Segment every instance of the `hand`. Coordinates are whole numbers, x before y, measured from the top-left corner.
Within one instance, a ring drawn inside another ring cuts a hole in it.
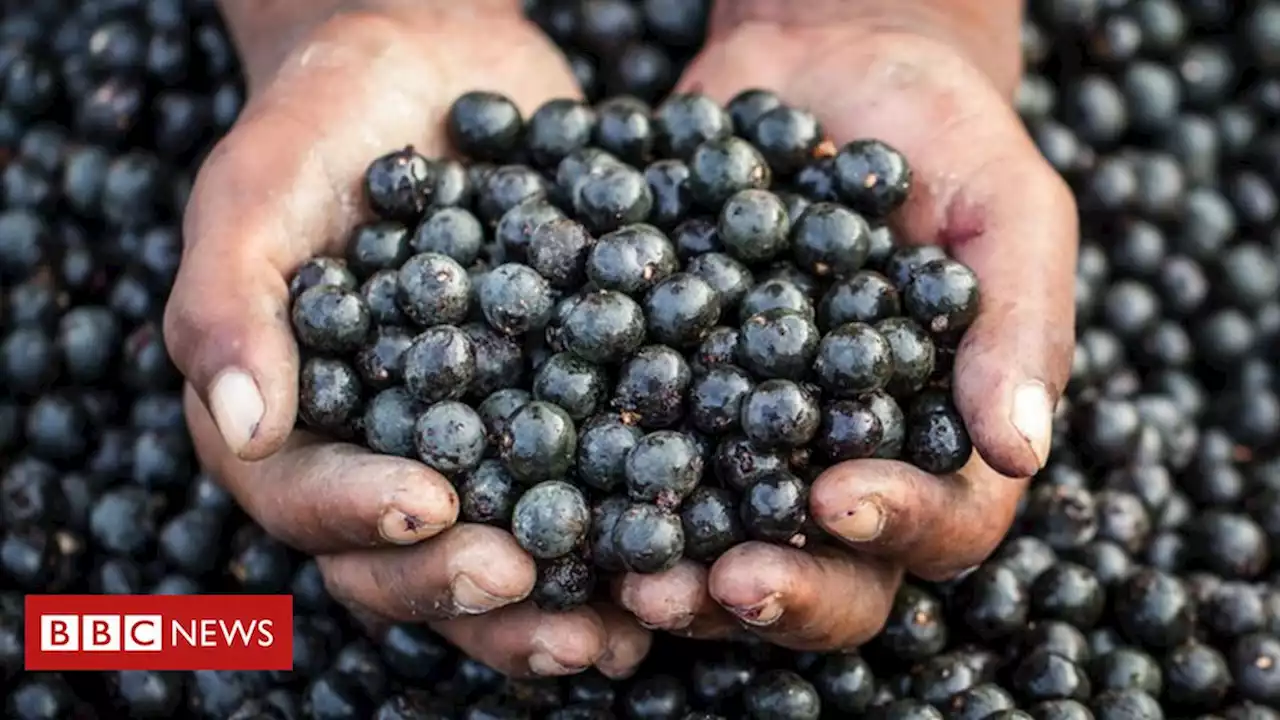
[[[745,627],[774,642],[802,650],[853,647],[871,638],[882,626],[904,571],[932,580],[948,578],[984,560],[1006,533],[1028,478],[1044,464],[1050,444],[1051,410],[1066,380],[1073,343],[1073,283],[1078,225],[1071,193],[1039,155],[1008,102],[1017,76],[1016,60],[1001,66],[1012,72],[987,73],[943,31],[925,36],[922,22],[903,23],[910,32],[881,17],[836,23],[817,17],[809,25],[775,22],[744,23],[713,38],[681,82],[684,89],[699,89],[723,103],[743,89],[758,87],[780,91],[787,103],[815,111],[838,146],[853,139],[879,138],[905,152],[914,169],[915,187],[907,204],[893,217],[896,235],[907,242],[941,244],[976,272],[982,284],[982,310],[957,353],[954,397],[979,451],[959,473],[937,478],[903,463],[875,460],[848,462],[827,470],[810,489],[813,519],[852,549],[812,553],[752,542],[730,550],[708,570],[688,562],[658,576],[628,576],[618,586],[618,600],[648,626],[700,637],[722,637]],[[891,14],[898,4],[867,3]]]
[[[236,127],[215,149],[200,172],[185,219],[186,251],[164,321],[169,350],[188,380],[186,414],[203,464],[222,479],[247,512],[271,534],[317,557],[331,593],[361,615],[396,621],[425,621],[467,653],[510,675],[557,675],[596,666],[608,676],[628,675],[648,650],[648,633],[613,607],[549,615],[524,602],[535,581],[535,565],[506,532],[487,526],[455,524],[459,502],[449,482],[416,461],[380,455],[294,430],[299,360],[289,322],[287,279],[300,263],[317,254],[339,254],[364,207],[358,186],[366,164],[377,155],[412,144],[427,156],[444,153],[443,119],[454,96],[478,87],[504,92],[529,113],[545,100],[577,94],[572,77],[553,48],[512,9],[499,13],[483,3],[462,8],[463,18],[433,9],[434,3],[412,2],[399,11],[335,14],[315,24],[283,56],[248,54],[252,97]]]

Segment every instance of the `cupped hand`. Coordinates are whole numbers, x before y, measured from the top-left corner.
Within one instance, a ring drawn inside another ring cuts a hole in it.
[[[870,639],[883,625],[904,571],[932,581],[951,577],[985,560],[1007,531],[1028,478],[1042,467],[1049,451],[1052,409],[1065,383],[1073,344],[1073,284],[1078,223],[1071,193],[1040,156],[1009,103],[1018,63],[991,64],[1010,72],[988,74],[958,44],[919,30],[868,20],[854,22],[801,25],[749,21],[713,40],[681,81],[684,89],[697,89],[724,103],[746,88],[771,88],[789,104],[814,111],[836,144],[876,137],[903,151],[913,167],[915,183],[907,203],[890,220],[902,242],[940,244],[975,271],[981,282],[981,310],[956,355],[953,394],[978,451],[958,473],[938,478],[899,461],[859,460],[830,468],[811,486],[810,507],[813,519],[845,546],[813,552],[757,543],[735,546],[708,569],[686,562],[661,575],[626,577],[617,587],[618,600],[647,626],[699,637],[724,637],[746,629],[776,643],[805,650],[851,647]]]
[[[609,676],[628,675],[648,650],[648,633],[615,607],[582,608],[563,614],[542,613],[525,600],[535,581],[535,565],[506,532],[487,526],[456,524],[458,500],[448,481],[416,461],[374,454],[353,445],[334,443],[294,429],[299,359],[289,323],[288,278],[297,266],[314,255],[341,255],[351,229],[364,214],[359,182],[370,159],[410,144],[429,157],[444,153],[443,119],[453,98],[471,89],[492,89],[513,98],[527,113],[549,98],[574,96],[579,92],[557,52],[511,8],[486,13],[484,2],[451,15],[432,3],[402,3],[407,12],[336,13],[313,24],[287,53],[251,65],[249,101],[240,120],[202,166],[185,219],[186,249],[164,322],[169,350],[188,380],[185,409],[202,462],[227,484],[245,510],[269,532],[304,552],[317,555],[331,593],[363,616],[396,621],[423,621],[479,660],[512,675],[557,675],[595,666]]]

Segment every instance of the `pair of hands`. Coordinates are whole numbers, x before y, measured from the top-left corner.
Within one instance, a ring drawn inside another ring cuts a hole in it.
[[[1040,157],[1008,102],[1018,72],[993,73],[947,37],[862,17],[836,22],[724,22],[730,10],[713,19],[712,38],[680,83],[723,102],[747,87],[769,87],[818,115],[837,142],[877,137],[901,149],[913,163],[918,184],[895,229],[906,241],[943,243],[983,281],[983,310],[956,358],[956,399],[981,454],[954,476],[935,477],[898,462],[867,460],[832,467],[812,486],[811,515],[849,549],[811,553],[753,542],[733,549],[708,569],[687,561],[660,575],[624,577],[614,585],[616,603],[546,614],[525,600],[535,580],[535,565],[508,534],[496,528],[457,523],[458,498],[447,481],[420,464],[294,431],[299,360],[289,324],[287,278],[301,262],[317,254],[339,254],[363,207],[358,183],[369,158],[411,143],[427,156],[446,153],[441,121],[454,97],[474,88],[502,91],[529,113],[547,99],[579,95],[562,57],[532,25],[480,3],[459,15],[411,3],[376,12],[335,13],[309,26],[285,52],[248,57],[252,96],[239,123],[205,161],[187,210],[185,255],[166,314],[165,333],[171,353],[188,380],[185,411],[201,459],[266,531],[317,558],[332,595],[369,620],[424,622],[477,659],[512,675],[561,675],[594,666],[610,678],[629,675],[647,652],[650,628],[714,639],[749,630],[772,642],[799,649],[849,648],[870,639],[881,627],[905,572],[929,579],[947,578],[982,561],[1004,536],[1026,483],[1048,455],[1051,409],[1065,380],[1072,346],[1076,218],[1070,193]]]

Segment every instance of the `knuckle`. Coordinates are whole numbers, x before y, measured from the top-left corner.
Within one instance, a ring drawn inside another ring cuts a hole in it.
[[[188,232],[183,233],[189,242],[200,239],[198,233],[190,231],[199,228],[197,220],[201,217],[203,208],[208,204],[211,194],[222,193],[244,181],[252,181],[253,152],[248,143],[240,141],[244,134],[242,125],[216,143],[205,158],[196,176],[186,214]]]
[[[1037,155],[1037,164],[1038,170],[1035,174],[1034,187],[1043,195],[1045,206],[1049,208],[1056,208],[1059,221],[1068,223],[1067,227],[1074,230],[1077,220],[1075,196],[1066,180],[1049,166],[1045,160]]]
[[[183,300],[180,290],[175,283],[175,289],[171,294],[166,304],[162,319],[162,336],[169,355],[180,369],[185,371],[184,364],[189,334],[188,329],[191,324],[190,311],[189,307]]]
[[[334,601],[346,608],[354,614],[373,615],[372,611],[361,602],[356,599],[357,595],[352,591],[347,578],[347,573],[342,572],[342,566],[336,562],[334,556],[318,556],[316,561],[322,577],[326,591]]]
[[[161,320],[163,342],[170,357],[183,375],[198,382],[204,378],[194,377],[200,369],[195,359],[199,354],[199,348],[210,331],[211,313],[216,309],[213,304],[192,301],[196,295],[187,289],[188,285],[183,278],[184,273],[180,272],[164,308]]]
[[[842,644],[846,649],[854,649],[867,643],[880,634],[887,624],[890,607],[886,606],[856,626],[855,632],[851,633]]]
[[[979,537],[962,553],[950,559],[946,569],[948,579],[966,571],[971,568],[980,564],[989,558],[999,544],[1004,534],[1003,532],[988,532]]]
[[[1011,525],[1016,507],[1017,493],[1013,493],[1012,503],[1003,497],[986,504],[982,514],[988,520],[973,532],[966,542],[960,543],[963,554],[968,556],[967,561],[959,564],[958,570],[978,564],[986,559],[1004,539]]]
[[[186,216],[186,235],[189,243],[196,244],[210,238],[230,238],[230,233],[212,233],[207,231],[214,222],[225,221],[228,216],[223,212],[234,204],[258,196],[264,191],[263,178],[272,176],[272,153],[245,138],[251,125],[245,125],[238,132],[229,135],[217,144],[198,172]]]
[[[879,587],[874,594],[872,602],[867,603],[865,615],[851,619],[848,625],[849,629],[841,639],[830,646],[851,650],[868,643],[881,633],[887,624],[894,600],[901,582],[901,573],[897,572],[898,580]]]
[[[978,539],[970,550],[971,561],[961,566],[957,571],[962,571],[986,561],[1001,543],[1006,535],[1011,522],[1002,518],[1000,524],[995,524]]]
[[[933,582],[943,582],[951,579],[982,563],[992,554],[1004,535],[1004,529],[997,531],[984,531],[959,541],[947,544],[943,551],[912,569],[912,574]]]
[[[278,503],[264,500],[258,492],[245,490],[246,486],[252,486],[252,483],[236,483],[238,490],[234,493],[241,507],[249,517],[262,527],[267,534],[294,549],[301,549],[305,546],[294,527],[289,513],[281,510]]]
[[[410,570],[410,563],[393,561],[389,556],[382,561],[371,562],[369,571],[370,585],[369,590],[382,596],[387,608],[388,614],[399,620],[413,620],[434,619],[438,616],[432,603],[424,603],[419,592],[420,588],[413,578],[416,574]]]
[[[226,238],[234,237],[234,233],[218,233],[212,231],[221,216],[224,223],[227,206],[238,204],[238,199],[248,186],[257,186],[250,168],[250,154],[237,139],[238,133],[234,131],[215,145],[197,172],[183,220],[184,264],[192,263],[192,250]]]

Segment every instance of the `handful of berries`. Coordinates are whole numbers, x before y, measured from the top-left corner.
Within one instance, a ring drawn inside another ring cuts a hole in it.
[[[661,573],[685,556],[706,563],[747,538],[800,546],[823,539],[807,520],[807,484],[832,463],[862,458],[902,459],[935,474],[959,470],[973,449],[950,393],[951,358],[980,305],[976,276],[935,246],[896,247],[884,221],[907,200],[913,176],[904,156],[882,142],[864,139],[836,149],[812,115],[757,89],[742,93],[725,108],[698,94],[676,95],[655,110],[630,97],[609,99],[594,108],[571,100],[551,100],[526,120],[508,98],[483,91],[457,99],[447,120],[452,142],[471,163],[424,158],[409,147],[373,160],[365,177],[367,201],[376,219],[355,229],[345,258],[315,258],[293,277],[293,328],[306,356],[301,370],[300,418],[305,427],[391,454],[414,457],[456,482],[463,521],[506,526],[542,568],[533,597],[542,608],[566,609],[589,601],[597,572]]]

